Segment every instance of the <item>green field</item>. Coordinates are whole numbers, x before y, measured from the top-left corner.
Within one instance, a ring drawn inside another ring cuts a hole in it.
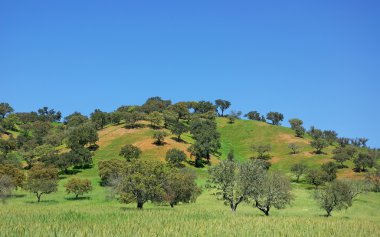
[[[82,170],[74,175],[62,176],[58,192],[53,194],[43,196],[41,204],[37,204],[36,199],[33,195],[22,190],[16,191],[14,197],[8,200],[6,204],[0,206],[0,236],[380,236],[380,193],[371,193],[361,194],[354,202],[353,206],[346,210],[332,212],[333,217],[325,218],[323,210],[319,209],[312,197],[313,189],[302,180],[300,184],[293,183],[293,191],[295,199],[291,206],[283,210],[272,210],[269,217],[265,217],[261,212],[247,204],[239,206],[237,212],[233,213],[205,189],[196,203],[179,205],[172,209],[167,205],[156,205],[149,203],[144,206],[144,210],[137,210],[134,204],[125,205],[109,198],[109,189],[100,186],[97,165],[99,161],[118,157],[120,147],[131,142],[143,149],[142,159],[151,159],[163,160],[166,150],[175,147],[185,150],[192,141],[188,133],[182,136],[187,143],[179,143],[167,137],[166,146],[155,146],[151,137],[153,132],[150,128],[126,129],[121,126],[108,126],[100,132],[99,149],[95,152],[94,165],[91,169]],[[222,136],[222,157],[213,157],[211,162],[215,163],[224,158],[232,147],[235,151],[236,159],[243,161],[254,155],[250,150],[251,144],[272,143],[272,169],[280,170],[291,176],[289,168],[293,163],[303,160],[310,166],[317,166],[330,159],[332,148],[328,148],[326,155],[314,155],[307,139],[295,138],[291,129],[278,126],[272,126],[261,122],[237,120],[235,124],[228,124],[226,119],[218,119],[218,128]],[[80,200],[72,200],[73,196],[65,193],[63,186],[71,176],[91,179],[94,188],[92,192]],[[361,178],[353,172],[352,167],[338,171],[338,178]],[[207,167],[196,170],[198,175],[198,185],[203,186],[207,176]],[[291,141],[298,144],[303,148],[299,154],[291,155],[287,146]]]

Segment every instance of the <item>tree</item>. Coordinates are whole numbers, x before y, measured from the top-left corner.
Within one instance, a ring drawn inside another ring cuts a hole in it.
[[[124,146],[123,146],[120,151],[119,155],[122,156],[129,162],[134,159],[138,159],[140,156],[142,152],[141,149],[136,146],[128,144]]]
[[[193,106],[194,110],[194,113],[201,114],[205,114],[210,113],[215,114],[216,107],[215,109],[215,107],[211,102],[207,101],[200,101],[196,103],[195,102]]]
[[[328,142],[329,145],[333,145],[337,140],[337,138],[338,134],[335,131],[331,130],[325,130],[324,132],[323,130],[323,135],[324,139]]]
[[[168,107],[168,110],[173,113],[176,121],[178,121],[181,119],[188,120],[190,116],[189,108],[189,103],[187,102],[179,102],[177,103],[172,105]]]
[[[164,119],[164,118],[162,114],[156,111],[153,111],[153,112],[149,114],[148,118],[151,123],[151,126],[155,128],[159,128],[160,127],[162,122]]]
[[[6,140],[4,139],[0,139],[0,150],[5,156],[10,152],[16,149],[17,148],[17,144],[15,139],[12,137]]]
[[[142,209],[144,204],[148,201],[156,202],[160,202],[164,201],[166,194],[165,190],[166,172],[165,166],[162,163],[158,162],[135,160],[131,162],[127,163],[123,171],[121,176],[117,182],[114,187],[116,192],[120,197],[120,201],[124,203],[128,203],[137,202],[137,209]]]
[[[136,126],[136,122],[140,119],[140,115],[136,112],[128,112],[124,113],[124,119],[126,124],[125,127],[128,128],[135,128]]]
[[[94,144],[99,140],[98,136],[97,131],[93,123],[89,122],[82,124],[75,127],[72,127],[68,129],[67,134],[66,143],[69,148],[74,149],[78,147],[83,147],[89,144]]]
[[[344,147],[350,144],[350,140],[349,138],[341,137],[337,139],[338,143],[340,147]]]
[[[355,170],[358,172],[365,172],[367,167],[371,168],[375,165],[376,161],[374,156],[368,153],[359,153],[358,157],[355,160],[354,158]]]
[[[291,129],[295,130],[296,128],[301,126],[303,125],[303,121],[297,118],[293,118],[295,119],[290,119],[289,122],[291,126]]]
[[[345,167],[343,163],[346,161],[350,160],[350,155],[345,152],[341,152],[336,154],[333,156],[333,158],[336,162],[340,164],[339,168],[343,168]]]
[[[319,186],[325,183],[325,179],[326,173],[319,169],[309,169],[309,170],[306,175],[306,179],[308,183],[315,186],[315,189],[318,189]]]
[[[69,127],[74,127],[85,123],[88,122],[88,117],[83,115],[82,114],[78,112],[74,112],[74,113],[64,118],[64,124],[65,124]]]
[[[316,139],[310,142],[310,144],[312,147],[316,149],[316,154],[321,154],[324,152],[322,152],[324,148],[328,147],[328,145],[327,141],[321,138],[317,138],[319,139]]]
[[[218,100],[215,100],[215,106],[218,112],[218,115],[221,117],[225,116],[224,115],[224,111],[230,107],[231,105],[231,103],[229,101],[220,99],[216,99]],[[218,109],[222,110],[221,111],[221,113],[219,113]]]
[[[330,182],[331,181],[335,180],[337,176],[337,165],[333,162],[328,162],[321,165],[321,167],[322,171],[325,172],[325,180]]]
[[[50,122],[59,121],[61,120],[61,116],[62,116],[60,111],[55,111],[54,109],[50,109],[50,111],[48,107],[45,107],[38,109],[37,114],[38,112],[38,117],[40,121]]]
[[[121,120],[123,119],[124,113],[119,111],[115,111],[109,114],[110,123],[111,121],[112,123],[117,125],[120,124]]]
[[[353,191],[352,187],[346,183],[341,181],[334,181],[334,182],[327,184],[325,188],[320,190],[316,192],[315,198],[319,204],[321,208],[325,210],[327,217],[331,216],[331,212],[334,210],[346,209],[352,205],[353,198],[357,195]]]
[[[313,126],[312,126],[308,132],[309,135],[315,140],[322,138],[323,138],[323,134],[322,130],[318,129]]]
[[[166,144],[164,142],[165,137],[169,135],[164,131],[155,131],[153,135],[153,139],[157,140],[154,143],[157,145],[162,145]]]
[[[302,163],[297,163],[291,166],[291,171],[296,177],[296,182],[298,183],[301,176],[306,173],[306,172],[308,168],[306,164]]]
[[[91,120],[95,125],[96,129],[103,129],[106,124],[107,126],[109,119],[109,117],[107,113],[102,111],[99,109],[95,109],[95,110],[90,116]]]
[[[0,116],[1,118],[5,118],[6,115],[13,112],[15,110],[9,105],[11,104],[3,102],[1,103],[0,104]]]
[[[297,138],[298,137],[303,138],[306,130],[305,129],[305,128],[301,126],[297,126],[294,130]]]
[[[243,190],[239,182],[238,169],[238,164],[232,160],[222,160],[218,165],[214,166],[209,169],[210,178],[208,181],[208,188],[216,189],[217,190],[214,194],[218,199],[222,199],[226,205],[230,205],[232,211],[235,212],[238,206],[244,199],[246,194],[246,190]]]
[[[283,114],[276,112],[269,112],[268,114],[267,112],[267,117],[265,117],[269,120],[271,120],[273,125],[280,125],[280,122],[283,121],[284,118]]]
[[[43,165],[44,164],[36,164],[30,170],[29,169],[27,182],[25,186],[25,189],[36,195],[38,203],[39,203],[42,195],[45,194],[49,194],[57,191],[58,181],[58,170],[55,168]]]
[[[234,123],[236,119],[239,119],[242,113],[241,111],[230,111],[232,112],[228,115],[229,123],[232,124]]]
[[[98,165],[99,169],[99,175],[101,179],[101,185],[104,186],[111,186],[114,182],[115,181],[119,180],[122,175],[123,171],[125,168],[126,162],[118,159],[112,159],[110,160],[100,161]]]
[[[183,163],[186,159],[187,158],[185,153],[181,150],[174,148],[170,149],[169,149],[166,154],[166,161],[170,164],[175,167],[181,167],[183,166],[182,161]]]
[[[160,97],[157,96],[155,97],[148,98],[146,102],[141,106],[140,110],[145,113],[148,114],[149,114],[155,111],[162,113],[167,107],[171,105],[171,101],[169,100],[164,100]]]
[[[86,193],[90,192],[92,189],[92,185],[90,180],[86,179],[75,178],[71,178],[65,186],[67,194],[73,193],[74,195],[75,193],[75,199],[78,199],[78,197],[85,194]]]
[[[188,150],[195,158],[195,167],[202,167],[202,159],[205,158],[209,164],[211,154],[220,154],[218,150],[219,150],[221,146],[220,139],[220,135],[216,129],[216,124],[214,121],[206,120],[201,120],[197,121],[192,121],[190,130],[193,135],[194,140],[195,138],[195,143],[190,146]]]
[[[366,181],[372,186],[372,190],[375,192],[380,192],[380,168],[378,168],[374,171],[370,172],[366,175]]]
[[[4,204],[7,198],[11,197],[12,191],[14,188],[12,181],[12,180],[9,176],[5,175],[0,175],[0,199],[1,199],[3,204]]]
[[[271,145],[269,144],[264,144],[262,145],[253,145],[251,148],[253,151],[258,153],[257,159],[266,160],[270,159],[270,154],[268,154],[272,149]]]
[[[177,137],[177,141],[181,141],[181,135],[186,132],[189,131],[189,127],[181,122],[179,121],[172,121],[168,126],[168,127],[172,134],[176,135]]]
[[[288,146],[288,147],[292,152],[292,154],[297,154],[298,153],[300,148],[297,144],[293,143],[290,143]]]
[[[86,148],[82,147],[78,147],[70,151],[68,154],[70,160],[73,165],[80,168],[86,168],[91,166],[93,162],[92,160],[93,154],[93,153]]]
[[[16,166],[12,164],[3,164],[1,165],[0,166],[0,177],[6,176],[7,178],[5,179],[10,179],[11,185],[14,188],[22,187],[25,179],[25,176],[23,172]]]
[[[187,169],[183,169],[179,170],[173,169],[168,173],[164,187],[165,191],[165,195],[164,199],[169,203],[172,208],[180,202],[188,203],[195,202],[197,198],[201,193],[201,189],[197,186],[195,181],[196,177],[195,173]]]
[[[249,112],[243,116],[246,117],[250,120],[262,121],[262,119],[260,113],[256,111],[251,111]]]
[[[289,179],[284,175],[277,172],[271,173],[266,173],[262,181],[257,184],[255,190],[248,195],[254,200],[254,206],[264,213],[267,216],[269,216],[269,212],[272,207],[279,209],[282,209],[289,205],[293,199],[291,192],[291,187]]]

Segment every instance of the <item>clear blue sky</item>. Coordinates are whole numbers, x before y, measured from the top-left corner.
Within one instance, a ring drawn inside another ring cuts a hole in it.
[[[380,98],[380,1],[375,0],[277,1],[139,1],[82,1],[28,1],[0,0],[0,101],[10,102],[17,111],[33,111],[44,105],[60,110],[66,115],[77,110],[87,114],[96,108],[109,112],[124,104],[141,104],[148,97],[157,95],[174,101],[227,99],[232,102],[232,108],[243,111],[256,110],[265,113],[271,110],[282,112],[287,119],[297,117],[304,119],[306,127],[313,125],[323,129],[334,129],[342,136],[353,137],[360,136],[369,137],[371,146],[380,147],[379,102]]]

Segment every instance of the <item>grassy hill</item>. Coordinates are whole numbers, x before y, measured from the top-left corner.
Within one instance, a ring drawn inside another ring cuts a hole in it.
[[[273,210],[270,217],[265,217],[256,209],[247,204],[241,205],[235,215],[222,202],[217,200],[205,189],[195,204],[181,204],[173,209],[165,205],[158,206],[148,203],[142,212],[136,209],[134,204],[125,205],[109,198],[110,191],[99,185],[98,166],[99,161],[115,158],[122,159],[118,154],[124,144],[134,144],[142,149],[142,159],[163,160],[168,149],[175,148],[185,150],[193,141],[189,134],[182,135],[185,142],[178,142],[168,136],[164,146],[155,146],[151,137],[154,131],[148,127],[133,129],[127,129],[122,125],[108,126],[99,132],[99,149],[95,152],[93,168],[82,170],[78,174],[62,176],[58,192],[43,197],[42,203],[37,204],[33,195],[22,190],[16,191],[16,196],[0,208],[0,236],[168,236],[250,236],[254,235],[267,236],[281,235],[294,236],[380,236],[380,215],[378,211],[380,204],[380,194],[372,193],[361,195],[348,210],[334,212],[332,218],[323,217],[324,212],[319,209],[312,197],[313,192],[306,183],[293,184],[294,202],[291,206],[283,210]],[[250,148],[254,144],[271,144],[273,149],[271,163],[273,169],[282,170],[290,176],[289,169],[291,164],[303,160],[312,168],[330,160],[332,147],[326,149],[326,154],[316,156],[309,144],[310,138],[295,138],[292,129],[279,126],[273,126],[262,122],[239,120],[230,125],[225,118],[217,118],[218,128],[222,138],[221,157],[212,156],[211,164],[217,163],[219,159],[224,159],[230,149],[234,149],[236,159],[243,161],[254,155]],[[86,198],[77,201],[64,192],[64,185],[70,177],[89,178],[92,182],[94,189]],[[198,182],[202,187],[207,177],[207,167],[199,169],[193,168],[198,173]],[[338,177],[360,177],[352,171],[352,167],[339,171]],[[290,154],[288,143],[297,143],[301,148],[301,153],[294,155]]]

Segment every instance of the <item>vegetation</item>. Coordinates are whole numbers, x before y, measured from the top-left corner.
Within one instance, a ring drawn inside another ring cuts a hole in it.
[[[66,117],[60,122],[61,112],[44,107],[35,112],[16,113],[12,110],[1,116],[0,163],[0,199],[8,202],[0,210],[2,236],[27,235],[31,236],[70,235],[84,236],[121,235],[132,232],[137,235],[214,235],[219,232],[228,235],[242,235],[253,234],[266,236],[281,235],[303,236],[307,231],[316,235],[378,235],[380,217],[376,211],[380,201],[379,194],[378,150],[366,147],[366,138],[339,138],[333,130],[323,131],[312,127],[306,135],[301,120],[290,120],[291,128],[268,125],[258,111],[248,112],[247,120],[239,119],[240,113],[232,111],[228,115],[217,105],[207,101],[171,103],[158,97],[153,97],[141,106],[122,106],[110,113],[95,110],[89,117],[76,112]],[[152,136],[157,144],[155,134],[169,131],[176,137],[158,142],[166,146],[156,146],[152,144]],[[278,114],[269,116],[277,121],[272,124],[277,125],[284,119]],[[328,222],[319,216],[324,212],[329,216],[334,215]],[[318,151],[318,146],[311,145],[322,140],[325,145]],[[223,206],[223,201],[235,214],[231,216]],[[297,136],[297,127],[304,131],[302,136]],[[80,197],[91,191],[91,198]],[[350,228],[350,233],[342,232],[342,228]],[[145,208],[144,212],[135,211],[136,206],[140,209]],[[292,175],[295,183],[291,184],[289,179]],[[299,225],[300,217],[306,225]],[[186,156],[185,150],[190,152],[190,157]],[[39,205],[32,206],[36,199]],[[82,201],[70,201],[75,198]],[[93,227],[87,228],[88,222]],[[270,214],[268,218],[261,217]]]

